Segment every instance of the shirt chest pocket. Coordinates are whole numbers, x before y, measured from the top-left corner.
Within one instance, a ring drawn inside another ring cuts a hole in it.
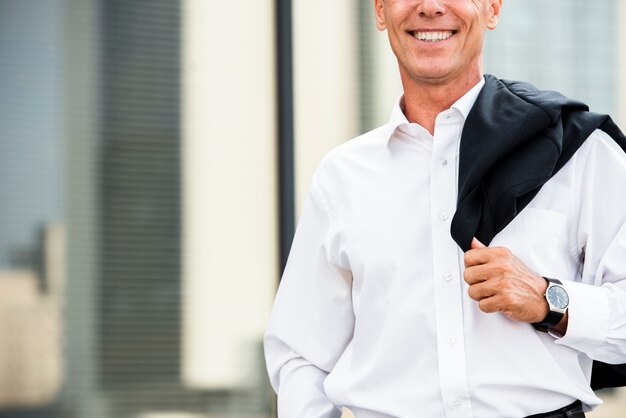
[[[565,214],[550,210],[527,207],[503,230],[494,238],[490,246],[503,246],[508,248],[535,273],[547,277],[555,277],[561,274],[557,258],[568,254],[567,236],[566,232],[567,218]]]

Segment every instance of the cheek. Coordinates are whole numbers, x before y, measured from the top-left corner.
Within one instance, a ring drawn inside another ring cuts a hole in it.
[[[405,33],[395,28],[387,29],[389,43],[395,55],[399,58],[407,55],[406,50],[410,47],[410,43],[411,39],[407,37]]]
[[[484,37],[484,32],[476,26],[469,32],[466,38],[463,47],[465,55],[466,53],[469,57],[473,57],[482,51],[483,47]]]

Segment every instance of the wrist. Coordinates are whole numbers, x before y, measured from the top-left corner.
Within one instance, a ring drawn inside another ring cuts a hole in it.
[[[560,337],[564,336],[566,334],[568,325],[568,321],[569,315],[567,310],[560,322],[555,326],[551,329],[552,331]]]
[[[537,305],[537,313],[535,319],[532,323],[538,323],[542,321],[546,318],[550,311],[550,307],[548,302],[546,298],[546,293],[548,286],[549,282],[545,278],[541,276],[537,276],[537,289],[538,293],[539,301]]]

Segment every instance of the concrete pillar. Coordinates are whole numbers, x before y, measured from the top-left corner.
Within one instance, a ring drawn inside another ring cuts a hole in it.
[[[355,2],[327,0],[318,1],[294,0],[293,6],[294,52],[295,136],[296,207],[299,215],[313,173],[324,155],[334,147],[357,135],[359,122],[358,103],[357,16]]]
[[[617,107],[618,109],[617,122],[623,130],[626,130],[626,27],[623,23],[626,19],[626,1],[618,0],[617,5],[618,11],[616,19],[617,40],[618,58],[618,70],[617,68],[618,82]]]
[[[231,2],[216,0],[184,0],[182,19],[182,167],[183,175],[182,186],[183,336],[182,380],[188,387],[221,389],[240,388],[250,384],[250,377],[265,373],[259,360],[261,338],[265,328],[278,276],[275,97],[274,7],[271,0],[247,0]]]

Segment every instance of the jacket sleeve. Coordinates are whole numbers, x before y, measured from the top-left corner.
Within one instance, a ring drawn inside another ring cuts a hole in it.
[[[626,363],[626,155],[616,143],[602,131],[595,131],[590,138],[592,142],[579,179],[580,189],[577,197],[580,203],[576,246],[583,260],[581,282],[567,282],[567,289],[570,299],[568,328],[565,336],[555,342],[573,348],[588,355],[592,359],[612,364]]]
[[[324,387],[324,381],[344,351],[352,337],[354,322],[351,298],[352,276],[350,271],[341,268],[329,260],[327,240],[332,227],[331,212],[318,184],[314,179],[305,203],[292,246],[287,264],[277,293],[264,339],[265,358],[271,383],[278,396],[278,417],[321,418],[341,417],[341,411],[328,399]]]

